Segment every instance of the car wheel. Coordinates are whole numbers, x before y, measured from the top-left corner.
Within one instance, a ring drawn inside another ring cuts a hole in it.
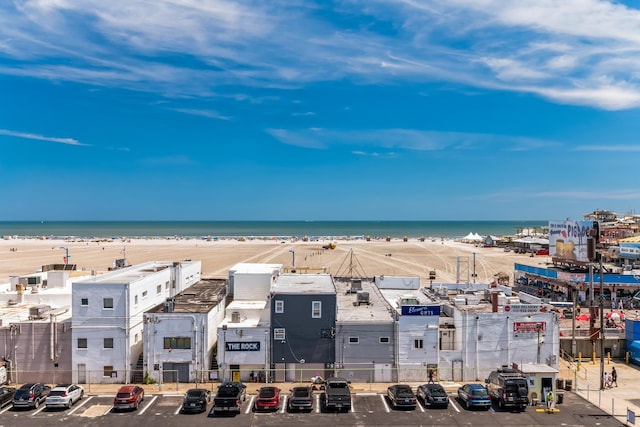
[[[82,400],[84,395],[84,391],[83,390],[80,394],[80,396],[78,400]]]
[[[37,399],[35,399],[34,402],[34,408],[37,409],[39,407],[40,403],[41,402]]]

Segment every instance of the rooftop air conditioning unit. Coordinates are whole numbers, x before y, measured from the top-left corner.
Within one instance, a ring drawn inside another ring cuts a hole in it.
[[[41,319],[46,318],[51,309],[50,305],[41,304],[33,307],[30,307],[29,312],[29,319]]]
[[[240,321],[240,312],[236,311],[233,311],[231,315],[231,323],[239,323]]]
[[[357,301],[358,305],[363,304],[367,304],[367,306],[370,302],[369,297],[369,292],[359,291],[361,292],[357,292]]]

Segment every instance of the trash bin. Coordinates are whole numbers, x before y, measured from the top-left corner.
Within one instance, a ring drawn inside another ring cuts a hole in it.
[[[572,380],[568,379],[565,382],[565,391],[572,391]]]
[[[561,378],[558,378],[556,381],[556,389],[559,390],[563,390],[565,387],[565,380]]]
[[[557,402],[555,403],[560,404],[562,404],[563,403],[564,393],[558,393],[557,396]]]

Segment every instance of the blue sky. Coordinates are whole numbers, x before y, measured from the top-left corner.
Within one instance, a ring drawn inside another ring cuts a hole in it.
[[[583,0],[546,1],[462,0],[229,1],[179,0],[5,0],[0,7],[0,220],[518,220],[579,219],[596,208],[635,213],[640,206],[640,186],[633,176],[640,159],[640,11],[636,3]]]

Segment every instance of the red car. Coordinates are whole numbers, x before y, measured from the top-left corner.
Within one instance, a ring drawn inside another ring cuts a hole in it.
[[[258,394],[254,404],[254,408],[256,411],[263,410],[278,410],[280,406],[280,389],[276,387],[270,386],[263,386],[258,390]]]
[[[120,387],[114,399],[114,403],[113,410],[126,409],[133,409],[137,410],[139,405],[144,399],[144,389],[138,386],[129,385]]]

